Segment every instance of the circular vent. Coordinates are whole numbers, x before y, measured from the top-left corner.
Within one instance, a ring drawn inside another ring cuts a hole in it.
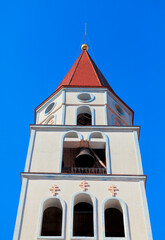
[[[49,104],[45,111],[45,114],[49,114],[47,113],[51,112],[55,105],[54,101],[52,104],[51,102],[50,106]]]
[[[79,101],[84,102],[89,102],[94,100],[94,96],[92,94],[86,93],[80,93],[80,95],[79,93],[77,97]]]

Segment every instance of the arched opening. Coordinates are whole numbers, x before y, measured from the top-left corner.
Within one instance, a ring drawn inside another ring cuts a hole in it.
[[[81,134],[75,131],[68,131],[64,136],[62,142],[63,146],[62,157],[62,172],[65,173],[69,173],[73,172],[74,162],[75,157],[79,154],[79,148],[80,142],[82,139],[83,138]]]
[[[77,132],[74,131],[70,131],[66,133],[64,137],[64,141],[66,138],[72,138],[75,139],[73,138],[80,139],[82,138],[80,134]]]
[[[58,201],[56,204],[50,201],[49,201],[47,202],[46,203],[47,207],[45,209],[43,213],[42,223],[41,232],[41,236],[61,236],[62,234],[62,207],[60,202]]]
[[[107,152],[108,152],[108,148],[106,138],[107,137],[100,132],[92,132],[88,137],[87,141],[83,141],[83,137],[80,133],[72,131],[69,132],[64,135],[63,139],[63,143],[62,162],[62,172],[65,173],[69,173],[90,174],[106,174],[107,172],[107,160],[109,165],[109,158],[106,158],[106,156],[109,156]]]
[[[78,202],[74,207],[73,225],[73,236],[81,236],[83,237],[92,236],[90,237],[94,236],[93,225],[93,208],[92,204],[85,202]]]
[[[107,201],[104,206],[104,211],[105,229],[105,237],[125,237],[124,225],[123,212],[121,205],[119,200],[115,199],[111,199]]]
[[[90,108],[87,106],[82,106],[78,108],[77,115],[77,125],[80,126],[91,126],[92,124],[92,116]]]

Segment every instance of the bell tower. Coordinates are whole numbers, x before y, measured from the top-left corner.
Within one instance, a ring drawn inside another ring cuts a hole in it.
[[[42,239],[79,240],[83,239],[94,240],[152,240],[152,235],[145,189],[146,177],[143,173],[141,158],[138,139],[140,130],[140,126],[133,126],[133,120],[134,112],[118,97],[88,53],[88,44],[83,44],[81,53],[54,93],[35,109],[35,124],[30,125],[30,140],[24,172],[21,175],[22,186],[13,240],[33,240]]]

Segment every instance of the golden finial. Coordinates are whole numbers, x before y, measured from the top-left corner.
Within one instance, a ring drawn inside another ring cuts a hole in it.
[[[88,50],[88,45],[87,44],[83,44],[81,47],[82,50]]]
[[[81,47],[82,50],[88,50],[88,45],[86,43],[86,23],[85,25],[85,33],[84,38],[85,42]]]

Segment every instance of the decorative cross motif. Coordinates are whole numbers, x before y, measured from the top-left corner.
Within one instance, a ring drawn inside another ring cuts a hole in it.
[[[81,187],[82,191],[84,191],[88,190],[87,187],[89,187],[88,183],[84,180],[83,180],[79,186]]]
[[[57,191],[60,191],[59,187],[56,185],[54,185],[49,189],[52,194],[52,196],[56,196],[57,193],[58,195]]]
[[[54,120],[55,119],[51,118],[48,123],[49,125],[53,125],[54,124]]]
[[[108,190],[111,192],[113,198],[117,193],[115,192],[118,191],[117,187],[112,184],[109,188]]]

